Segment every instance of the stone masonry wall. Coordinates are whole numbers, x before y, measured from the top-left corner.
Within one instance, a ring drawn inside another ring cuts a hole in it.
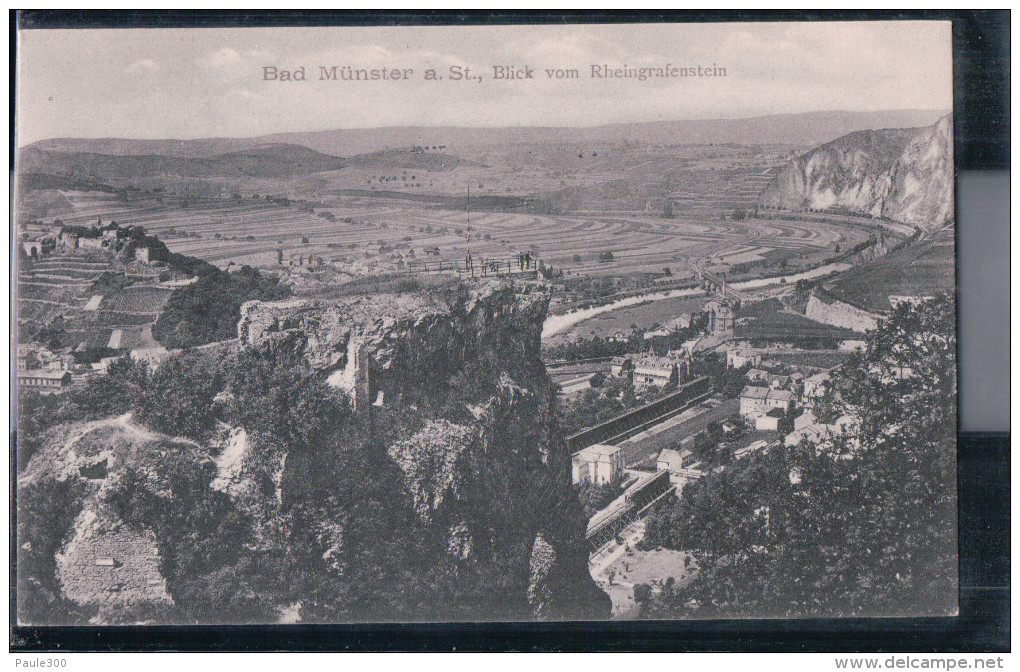
[[[105,606],[125,606],[147,602],[173,603],[167,591],[166,583],[159,570],[159,554],[154,535],[147,531],[141,533],[122,528],[114,531],[87,531],[69,543],[64,554],[57,554],[57,572],[66,596],[78,604],[99,604]]]

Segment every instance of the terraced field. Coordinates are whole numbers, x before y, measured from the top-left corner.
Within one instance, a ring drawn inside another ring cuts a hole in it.
[[[571,274],[596,275],[636,273],[661,273],[665,265],[682,274],[686,257],[703,258],[711,264],[774,263],[786,259],[790,267],[815,265],[832,253],[836,244],[846,248],[866,239],[865,228],[851,224],[753,219],[726,221],[693,218],[667,219],[645,214],[559,216],[488,212],[451,211],[393,198],[335,196],[313,213],[260,200],[209,199],[195,202],[184,208],[147,201],[130,203],[108,202],[108,209],[98,213],[90,200],[87,212],[61,218],[68,223],[89,223],[98,217],[124,224],[141,224],[164,240],[173,251],[207,260],[224,267],[232,263],[279,270],[278,251],[283,253],[284,265],[303,263],[311,256],[343,264],[375,258],[386,263],[393,250],[400,251],[400,258],[421,260],[425,248],[439,248],[439,260],[462,261],[470,251],[473,258],[512,258],[524,250]],[[600,260],[605,253],[612,253],[612,262]],[[334,222],[320,216],[327,211]]]
[[[145,273],[141,267],[122,277],[120,283],[138,282],[143,283],[98,290],[96,282],[105,272],[124,272],[107,253],[80,251],[76,254],[54,255],[38,261],[20,259],[17,287],[17,320],[21,330],[30,332],[40,327],[59,323],[72,348],[82,343],[94,347],[104,347],[115,341],[123,348],[156,346],[150,329],[173,290],[157,286],[154,272]]]

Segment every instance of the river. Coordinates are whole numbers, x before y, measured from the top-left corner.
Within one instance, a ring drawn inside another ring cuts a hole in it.
[[[606,305],[582,309],[569,313],[557,315],[549,315],[544,323],[542,335],[543,339],[562,333],[582,322],[598,315],[625,307],[651,301],[656,301],[673,298],[703,295],[705,290],[698,288],[691,288],[656,292],[623,298]],[[737,290],[756,289],[783,283],[794,283],[800,280],[813,279],[852,268],[850,264],[840,262],[830,264],[799,273],[789,275],[734,282],[730,286]]]

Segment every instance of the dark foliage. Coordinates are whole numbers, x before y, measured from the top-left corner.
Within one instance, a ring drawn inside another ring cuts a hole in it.
[[[589,518],[595,513],[603,509],[623,493],[620,484],[602,484],[586,483],[576,488],[578,497],[585,514]]]
[[[136,390],[134,405],[140,420],[157,430],[174,436],[178,435],[197,437],[214,426],[216,406],[213,400],[222,388],[222,378],[215,363],[208,357],[197,354],[187,353],[166,359],[149,377],[145,386]]]
[[[17,494],[17,507],[18,551],[17,555],[18,621],[23,624],[69,624],[87,621],[90,614],[62,596],[56,575],[55,556],[80,509],[84,490],[74,478],[62,481],[48,480],[20,487]]]
[[[290,295],[289,289],[279,284],[279,279],[262,274],[254,268],[246,266],[234,274],[217,270],[202,275],[196,282],[176,290],[169,300],[153,328],[153,336],[168,349],[192,347],[235,337],[242,303],[251,300],[275,300],[285,298]]]
[[[808,616],[890,616],[952,614],[957,606],[955,446],[956,411],[955,318],[951,297],[943,296],[916,307],[902,306],[869,337],[866,353],[833,377],[841,409],[860,417],[860,428],[823,446],[781,447],[740,461],[685,488],[678,502],[661,507],[648,521],[646,544],[690,551],[699,571],[689,586],[662,588],[643,603],[643,617]]]

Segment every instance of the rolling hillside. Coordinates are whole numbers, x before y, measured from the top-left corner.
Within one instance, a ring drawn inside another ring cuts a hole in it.
[[[232,178],[239,177],[284,178],[342,168],[348,165],[348,160],[318,152],[299,145],[273,144],[205,157],[187,157],[151,154],[132,154],[118,155],[89,152],[48,150],[32,147],[22,150],[20,157],[20,170],[24,173],[46,174],[88,181],[111,181],[161,176],[171,176],[201,178]]]
[[[203,158],[247,150],[268,144],[300,145],[333,156],[349,156],[414,145],[441,145],[451,149],[473,145],[504,145],[526,143],[610,143],[626,141],[659,144],[706,144],[715,143],[818,145],[855,131],[873,128],[897,128],[926,126],[935,122],[945,111],[921,110],[866,111],[828,111],[774,115],[740,119],[681,120],[607,125],[581,128],[543,127],[468,128],[456,127],[396,127],[283,133],[253,138],[139,140],[116,138],[81,139],[59,138],[39,141],[23,149],[116,155],[153,155],[186,158]]]

